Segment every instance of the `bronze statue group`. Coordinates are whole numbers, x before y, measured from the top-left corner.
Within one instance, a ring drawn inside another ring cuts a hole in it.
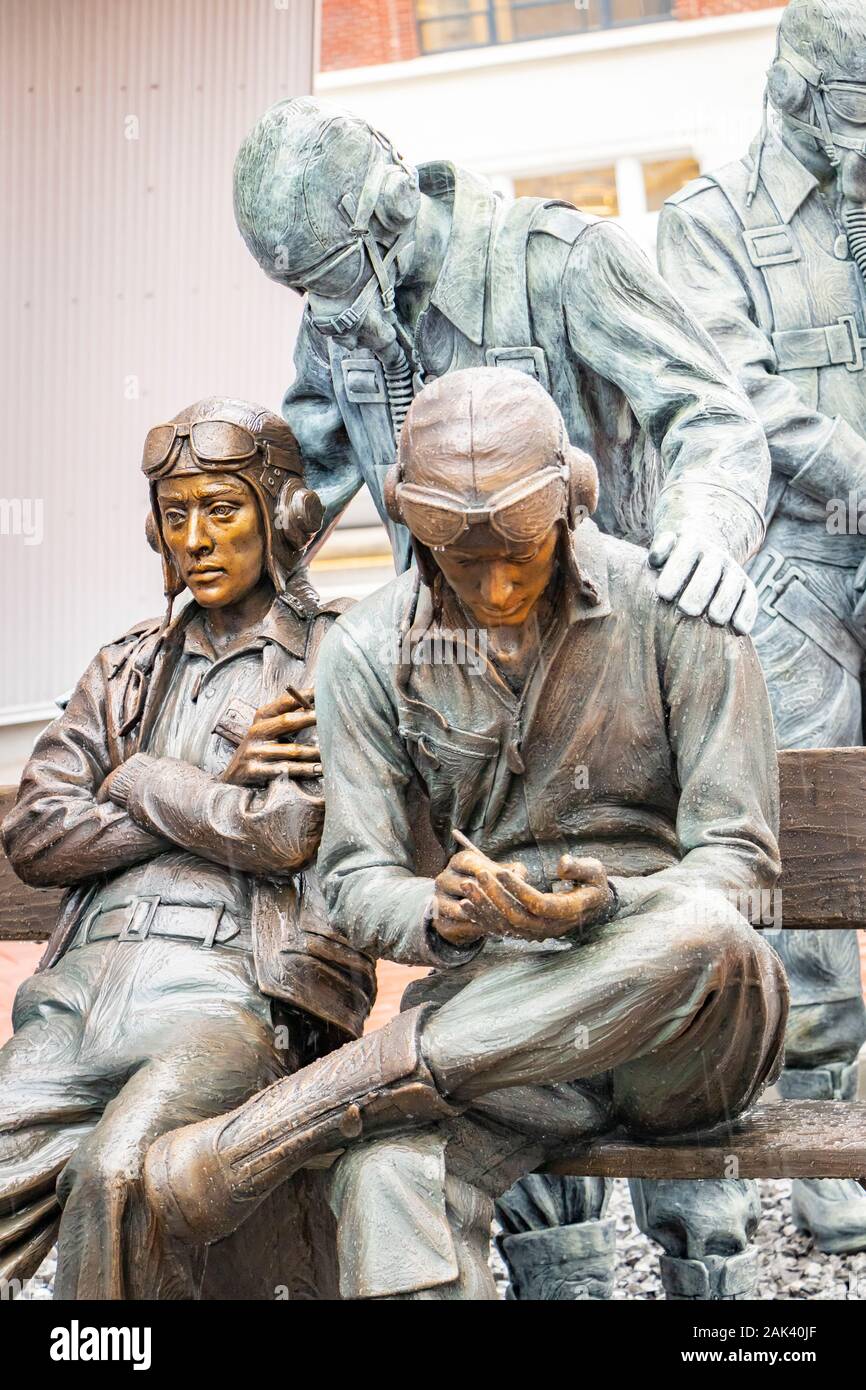
[[[785,1097],[854,1099],[866,1021],[855,932],[784,931],[768,941],[740,909],[779,878],[777,748],[861,745],[866,556],[862,534],[827,524],[840,499],[866,496],[866,20],[860,0],[791,0],[782,17],[761,132],[744,158],[689,183],[660,214],[657,275],[621,228],[549,199],[500,200],[483,179],[444,161],[413,168],[367,122],[304,97],[273,106],[244,141],[235,166],[235,217],[249,248],[269,277],[306,297],[283,415],[223,396],[200,401],[148,432],[141,463],[151,492],[147,536],[163,561],[167,611],[104,646],[34,750],[2,833],[9,859],[25,882],[69,889],[42,965],[16,996],[13,1037],[0,1051],[0,1279],[26,1279],[58,1242],[57,1299],[195,1299],[260,1262],[264,1280],[343,1299],[482,1299],[496,1297],[488,1260],[493,1214],[517,1299],[608,1298],[616,1254],[604,1180],[547,1176],[544,1165],[613,1130],[655,1138],[707,1131],[746,1111],[773,1082]],[[663,1247],[662,1278],[668,1298],[754,1298],[760,1201],[752,1181],[632,1181],[636,1219]],[[357,604],[320,602],[305,566],[355,493],[366,484],[389,534],[398,577]],[[823,1252],[866,1250],[866,1191],[853,1179],[794,1182],[793,1218]],[[379,958],[429,967],[389,1024],[364,1035]]]

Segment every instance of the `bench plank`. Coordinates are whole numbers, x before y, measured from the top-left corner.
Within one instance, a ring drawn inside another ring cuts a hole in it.
[[[782,858],[781,902],[784,927],[866,927],[866,748],[784,751],[779,754],[781,804],[780,847]]]
[[[819,1101],[787,1101],[759,1105],[750,1115],[708,1135],[656,1143],[613,1138],[594,1141],[575,1149],[569,1156],[544,1167],[546,1172],[584,1176],[702,1179],[738,1178],[866,1178],[866,1104]]]

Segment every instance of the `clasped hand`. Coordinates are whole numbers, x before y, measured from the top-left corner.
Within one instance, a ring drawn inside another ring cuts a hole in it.
[[[515,936],[533,941],[565,936],[606,916],[614,904],[614,895],[601,862],[595,859],[562,855],[558,865],[558,878],[575,886],[560,892],[542,892],[528,884],[526,867],[518,862],[498,864],[479,851],[464,849],[454,855],[436,879],[433,911],[434,927],[440,936],[454,946],[470,945],[483,937]]]

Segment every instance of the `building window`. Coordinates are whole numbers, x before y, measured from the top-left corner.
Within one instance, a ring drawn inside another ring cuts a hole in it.
[[[543,38],[653,21],[671,17],[674,0],[415,0],[421,52],[427,53]]]
[[[514,195],[539,197],[569,202],[588,214],[601,217],[631,216],[660,211],[663,202],[700,173],[699,166],[692,157],[683,157],[649,161],[627,156],[608,166],[562,171],[539,176],[516,178],[514,182]]]
[[[605,217],[618,215],[619,209],[615,166],[571,171],[533,177],[514,179],[514,192],[516,197],[530,196],[561,200],[572,204],[589,214]]]
[[[659,212],[664,202],[686,184],[700,175],[699,165],[695,159],[687,157],[683,158],[644,162],[643,171],[646,196],[647,212]]]

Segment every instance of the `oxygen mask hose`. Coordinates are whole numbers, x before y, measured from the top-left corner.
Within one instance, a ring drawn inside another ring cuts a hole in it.
[[[380,356],[385,379],[389,408],[396,442],[398,443],[403,424],[414,397],[413,375],[410,363],[400,344],[394,340]]]
[[[849,203],[844,214],[844,221],[851,253],[866,281],[866,205]]]

